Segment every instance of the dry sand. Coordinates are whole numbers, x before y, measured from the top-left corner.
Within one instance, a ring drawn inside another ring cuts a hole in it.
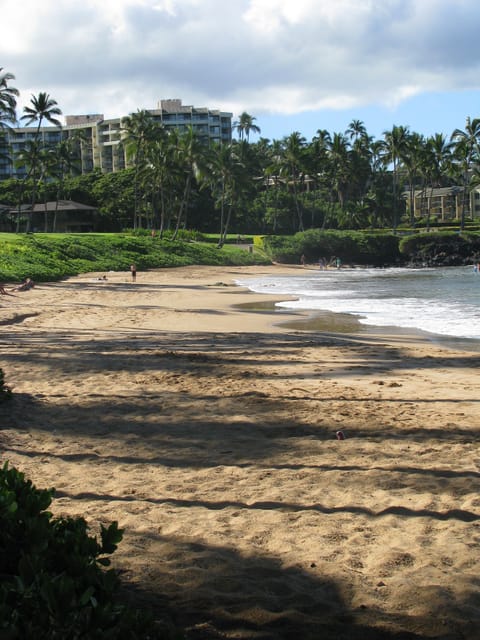
[[[334,333],[281,326],[287,315],[241,310],[233,305],[268,299],[233,286],[234,279],[289,267],[235,268],[196,267],[139,273],[134,285],[126,273],[109,274],[106,283],[89,274],[0,299],[1,365],[14,392],[12,401],[0,406],[2,458],[21,469],[39,487],[56,486],[55,515],[83,515],[93,528],[116,519],[125,530],[124,540],[112,559],[127,580],[161,609],[164,595],[188,638],[459,638],[477,639],[480,633],[479,550],[480,533],[478,352],[460,351],[413,336],[390,333]],[[346,440],[335,439],[337,430],[344,430]]]

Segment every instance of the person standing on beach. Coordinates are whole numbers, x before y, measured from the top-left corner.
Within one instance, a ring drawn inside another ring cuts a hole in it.
[[[132,263],[130,266],[130,269],[132,278],[132,282],[136,282],[136,279],[137,269],[136,265]]]

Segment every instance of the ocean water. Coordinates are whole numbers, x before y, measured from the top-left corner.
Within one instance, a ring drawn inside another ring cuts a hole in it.
[[[317,270],[313,269],[300,270],[298,275],[274,275],[238,280],[237,284],[244,286],[255,292],[294,296],[295,300],[277,303],[278,307],[295,310],[325,311],[355,315],[360,323],[382,327],[396,327],[417,330],[437,335],[480,341],[480,274],[472,267],[459,267],[409,269],[403,268],[370,268]]]

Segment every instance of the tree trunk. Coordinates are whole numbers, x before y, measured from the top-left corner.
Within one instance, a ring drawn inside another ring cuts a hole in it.
[[[191,174],[189,174],[186,181],[183,198],[180,204],[175,231],[172,237],[172,241],[176,240],[182,219],[183,219],[183,214],[187,207],[190,192],[191,178]]]
[[[224,225],[224,216],[225,194],[225,183],[226,182],[222,181],[221,203],[220,214],[220,231],[219,240],[216,248],[222,248],[224,242],[222,241],[223,237]]]

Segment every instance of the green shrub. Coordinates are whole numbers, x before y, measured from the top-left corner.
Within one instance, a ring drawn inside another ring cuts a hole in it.
[[[210,243],[204,242],[201,235],[196,232],[181,230],[180,236],[185,236],[175,241],[143,234],[34,234],[30,235],[0,234],[0,281],[20,281],[29,276],[38,282],[53,281],[80,273],[95,271],[128,271],[132,261],[141,270],[192,265],[228,265],[269,263],[265,256],[250,253],[233,245],[220,249]]]
[[[469,264],[473,262],[477,262],[480,258],[480,234],[471,232],[464,232],[460,234],[456,232],[442,230],[428,233],[422,233],[405,237],[400,241],[400,249],[401,253],[412,261],[427,264],[433,264],[437,258],[444,264],[446,260],[450,260],[452,264]]]
[[[110,563],[109,554],[113,553],[122,538],[122,532],[115,521],[107,527],[101,526],[100,542],[88,533],[88,526],[83,518],[54,518],[49,510],[54,490],[36,489],[22,473],[5,463],[0,472],[0,637],[10,640],[36,640],[117,639],[142,640],[161,637],[153,633],[153,624],[146,614],[130,609],[118,599],[120,580],[113,569],[106,569]]]
[[[312,229],[307,231],[297,233],[293,236],[271,236],[264,239],[265,248],[273,260],[286,263],[299,263],[302,253],[309,263],[317,262],[320,258],[324,258],[328,261],[338,256],[346,264],[355,264],[379,266],[389,264],[395,264],[399,260],[398,237],[387,233],[379,234],[356,231],[325,231],[318,229]]]

